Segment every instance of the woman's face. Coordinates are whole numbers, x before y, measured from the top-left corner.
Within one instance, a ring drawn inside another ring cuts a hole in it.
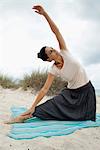
[[[46,60],[50,62],[53,60],[56,60],[57,56],[58,58],[59,53],[60,52],[58,52],[54,49],[51,47],[46,47],[45,50],[45,52],[49,58]]]

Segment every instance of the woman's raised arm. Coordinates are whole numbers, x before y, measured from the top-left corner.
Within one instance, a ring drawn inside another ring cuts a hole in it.
[[[35,9],[35,12],[39,14],[44,16],[48,23],[52,31],[55,35],[59,44],[59,48],[62,50],[67,50],[66,44],[63,37],[60,32],[58,28],[54,22],[43,8],[42,6],[38,5],[35,6],[34,5],[32,9]]]

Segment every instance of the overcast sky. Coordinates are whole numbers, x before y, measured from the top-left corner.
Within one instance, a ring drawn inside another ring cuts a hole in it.
[[[58,44],[55,37],[51,31],[45,19],[41,16],[37,14],[31,9],[34,4],[40,4],[44,6],[44,7],[55,22],[56,23],[65,39],[66,42],[69,49],[78,60],[82,63],[86,70],[90,79],[94,84],[96,88],[100,88],[100,0],[54,0],[35,0],[37,1],[31,0],[0,0],[0,72],[6,74],[15,78],[22,78],[25,73],[30,74],[34,70],[38,70],[43,71],[48,69],[51,65],[51,63],[46,63],[41,60],[37,58],[37,54],[42,46],[46,45],[51,46],[58,49]]]

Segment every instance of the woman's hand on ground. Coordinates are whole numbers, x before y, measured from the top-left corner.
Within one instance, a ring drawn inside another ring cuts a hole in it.
[[[35,109],[35,108],[36,107],[32,108],[29,109],[25,112],[20,115],[23,116],[30,115],[31,118],[33,113],[34,113]]]
[[[35,11],[35,12],[41,15],[44,15],[45,11],[42,6],[38,5],[36,5],[31,8],[36,10]]]

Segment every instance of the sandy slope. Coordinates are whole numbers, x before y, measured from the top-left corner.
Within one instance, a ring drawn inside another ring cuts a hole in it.
[[[10,125],[2,125],[1,122],[5,120],[9,119],[10,115],[10,110],[11,106],[23,106],[27,107],[31,106],[34,96],[35,95],[30,92],[32,91],[23,91],[20,89],[14,90],[6,89],[2,89],[0,86],[0,150],[41,150],[95,150],[100,150],[100,127],[95,128],[91,128],[83,129],[79,130],[72,134],[65,136],[55,137],[47,138],[41,137],[30,140],[19,140],[21,141],[14,140],[6,136],[6,135],[9,131],[10,127]],[[100,114],[100,98],[97,98],[97,112],[99,112]],[[46,97],[44,100],[47,99]]]

